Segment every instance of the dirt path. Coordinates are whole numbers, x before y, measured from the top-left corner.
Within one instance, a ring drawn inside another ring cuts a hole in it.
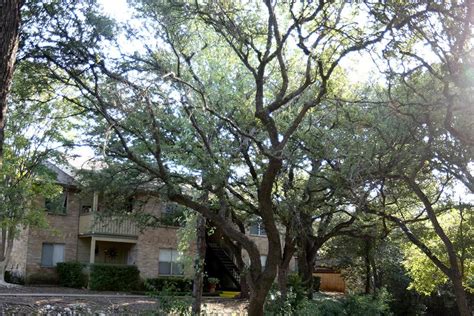
[[[100,316],[111,315],[148,315],[158,310],[158,300],[144,295],[140,295],[114,292],[96,292],[83,289],[74,289],[58,287],[34,287],[23,286],[12,288],[0,288],[0,315],[43,315],[54,316],[59,315],[63,316],[82,315],[96,315]],[[233,316],[247,315],[245,310],[247,302],[243,300],[224,299],[216,298],[205,298],[203,302],[206,315],[215,316]]]

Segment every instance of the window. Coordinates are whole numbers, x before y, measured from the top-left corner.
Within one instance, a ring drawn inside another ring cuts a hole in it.
[[[41,265],[45,267],[54,267],[59,262],[64,262],[64,244],[43,243],[42,248],[42,250]]]
[[[92,211],[92,205],[82,205],[81,212],[81,214],[91,213]]]
[[[255,221],[257,222],[252,223],[250,227],[250,234],[252,235],[265,236],[267,235],[265,229],[263,225],[264,224],[259,221]]]
[[[68,194],[67,189],[63,188],[61,193],[56,196],[57,197],[49,198],[45,199],[45,206],[46,210],[50,213],[59,214],[66,214],[67,208],[68,198]]]
[[[183,275],[183,268],[181,263],[179,263],[179,258],[180,256],[177,250],[169,249],[159,249],[159,275]]]

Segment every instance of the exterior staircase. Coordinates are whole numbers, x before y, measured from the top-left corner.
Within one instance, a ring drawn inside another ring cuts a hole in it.
[[[207,242],[207,251],[212,253],[212,254],[220,263],[227,275],[230,277],[237,288],[240,288],[240,272],[238,268],[232,259],[232,256],[227,253],[220,245],[214,242]]]

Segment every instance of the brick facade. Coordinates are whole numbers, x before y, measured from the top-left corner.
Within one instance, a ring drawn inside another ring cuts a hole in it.
[[[97,234],[93,232],[84,235],[84,229],[88,224],[83,220],[89,214],[80,214],[84,207],[92,204],[91,197],[85,198],[73,187],[70,180],[65,186],[67,190],[67,209],[65,214],[47,214],[48,229],[26,228],[22,230],[15,241],[11,259],[7,269],[25,278],[28,283],[45,283],[57,279],[54,267],[42,267],[43,243],[64,245],[64,261],[77,261],[89,264],[92,255],[96,263],[132,264],[137,266],[143,278],[159,277],[159,257],[160,249],[177,249],[178,244],[177,227],[165,226],[139,231],[137,228],[131,236],[127,236],[122,229],[119,234]],[[143,211],[159,217],[164,205],[156,198],[146,199]],[[251,236],[263,255],[267,255],[267,238],[263,236]],[[191,247],[191,257],[195,249],[194,243]],[[37,202],[44,205],[44,199]],[[113,250],[114,256],[107,255]],[[95,244],[94,248],[91,252],[91,244]]]

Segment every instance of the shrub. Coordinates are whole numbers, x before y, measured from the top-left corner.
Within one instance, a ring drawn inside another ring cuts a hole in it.
[[[293,315],[301,315],[307,316],[311,315],[320,316],[336,316],[334,315],[343,316],[353,316],[350,314],[348,314],[344,307],[344,303],[339,300],[332,298],[326,298],[323,300],[318,300],[317,302],[313,301],[305,301],[301,306],[299,310]],[[373,314],[369,316],[374,316]]]
[[[5,282],[9,283],[16,284],[24,285],[25,283],[24,277],[20,274],[18,272],[12,271],[5,271],[4,278]]]
[[[38,272],[39,273],[34,273],[28,276],[27,276],[25,284],[26,283],[31,285],[35,284],[48,285],[58,285],[59,283],[59,279],[56,273],[52,273]]]
[[[161,292],[165,290],[174,292],[174,294],[189,294],[192,290],[192,281],[189,279],[181,277],[162,277],[158,278],[150,278],[145,281],[145,287],[152,292]]]
[[[129,266],[121,265],[94,264],[90,266],[90,273],[89,286],[91,290],[131,291],[140,289],[140,284],[139,271],[136,266],[128,265]]]
[[[283,298],[278,288],[277,284],[273,284],[266,301],[265,310],[266,315],[294,315],[302,309],[302,304],[307,301],[307,293],[306,289],[303,285],[301,278],[298,274],[289,274],[287,280],[287,295],[286,299]]]
[[[307,291],[300,276],[295,273],[293,273],[289,275],[288,274],[287,285],[289,293],[291,293],[294,300],[291,305],[299,305],[307,296]]]
[[[87,280],[86,276],[83,272],[84,265],[78,262],[63,262],[57,264],[56,269],[58,273],[59,279],[60,284],[66,287],[78,288],[87,287]]]
[[[378,291],[377,295],[351,295],[346,298],[344,302],[345,309],[347,314],[352,316],[393,315],[390,311],[389,303],[390,299],[388,292],[384,289]]]
[[[145,280],[145,287],[149,290],[148,294],[159,299],[160,313],[157,315],[167,315],[171,314],[176,315],[191,315],[191,309],[192,299],[189,295],[192,290],[192,280],[180,277],[161,277],[159,278],[153,278]]]
[[[309,300],[305,297],[299,301],[296,301],[293,293],[290,290],[286,301],[279,300],[272,294],[268,300],[265,309],[265,315],[272,315],[325,316],[381,316],[392,315],[388,305],[389,297],[385,290],[381,290],[377,295],[349,295],[345,297],[337,298],[332,297],[322,294],[316,294],[314,300]]]

